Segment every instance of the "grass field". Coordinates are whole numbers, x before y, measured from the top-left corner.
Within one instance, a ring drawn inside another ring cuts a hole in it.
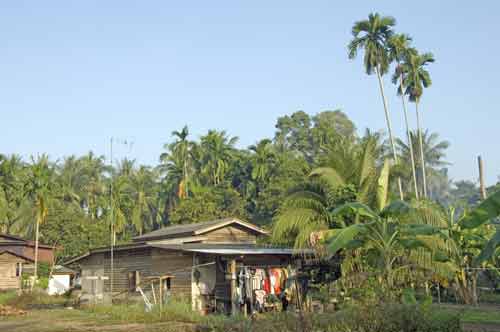
[[[168,332],[173,331],[177,332],[242,331],[278,332],[287,331],[330,331],[327,327],[346,316],[343,311],[333,313],[308,315],[305,319],[305,324],[310,327],[301,326],[304,322],[298,319],[296,314],[272,314],[260,315],[253,319],[241,317],[229,317],[217,315],[202,316],[191,311],[187,302],[173,301],[161,311],[157,309],[147,313],[141,304],[131,305],[98,306],[79,309],[60,308],[56,309],[28,310],[26,315],[18,316],[0,317],[0,331],[19,332],[123,332]],[[448,314],[452,316],[460,316],[464,331],[486,332],[500,332],[500,304],[486,304],[476,307],[448,304],[433,305],[432,312]],[[18,297],[14,294],[0,293],[0,304],[6,304],[25,309],[34,303],[41,304],[54,304],[58,305],[69,299],[61,298],[48,298],[42,295],[27,295]]]

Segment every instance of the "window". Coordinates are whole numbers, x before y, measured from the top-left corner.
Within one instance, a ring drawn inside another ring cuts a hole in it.
[[[15,276],[18,277],[20,277],[22,273],[22,264],[21,262],[17,262],[16,265],[16,272]]]

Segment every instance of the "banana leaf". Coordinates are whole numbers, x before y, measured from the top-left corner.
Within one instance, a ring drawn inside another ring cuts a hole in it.
[[[500,230],[497,230],[495,234],[493,236],[487,243],[482,250],[479,255],[474,258],[473,263],[474,266],[477,266],[486,261],[492,258],[496,251],[496,250],[500,245]]]
[[[463,228],[469,229],[476,228],[486,223],[500,215],[500,191],[498,191],[490,196],[470,212],[467,216],[460,220],[459,224]]]
[[[331,254],[335,254],[340,250],[348,247],[350,248],[357,235],[363,232],[367,229],[367,224],[355,224],[342,229],[334,236],[328,245],[328,248]]]
[[[356,215],[362,216],[372,220],[378,219],[378,216],[371,208],[364,204],[356,202],[346,203],[332,211],[333,216]]]

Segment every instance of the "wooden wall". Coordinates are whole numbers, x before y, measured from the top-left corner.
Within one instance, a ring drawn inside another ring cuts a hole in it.
[[[171,282],[172,295],[183,295],[190,296],[191,292],[191,277],[192,255],[174,251],[170,251],[153,248],[135,248],[137,249],[122,250],[114,252],[113,293],[126,292],[129,288],[129,272],[138,271],[141,280],[146,277],[172,274],[174,277]],[[106,276],[109,278],[103,282],[103,289],[106,293],[110,291],[110,278],[111,274],[110,259],[110,252],[97,253],[81,260],[80,265],[83,277],[88,276]],[[88,293],[92,293],[92,288],[96,285],[82,278],[82,290]]]
[[[189,253],[184,253],[176,251],[170,251],[154,248],[152,252],[152,263],[154,274],[159,275],[172,274],[174,277],[171,283],[172,294],[176,295],[191,296],[191,276],[193,260],[193,255]]]
[[[104,276],[104,261],[103,254],[95,254],[85,258],[80,262],[81,270],[81,277],[82,291],[89,294],[102,294],[104,290],[102,282],[87,279],[85,277]]]
[[[23,259],[7,253],[2,253],[4,254],[0,254],[0,289],[19,289],[21,286],[21,277],[16,277],[16,264],[25,262]]]
[[[248,230],[238,225],[232,225],[221,228],[215,230],[205,234],[202,236],[207,237],[207,240],[203,241],[205,243],[256,243],[256,235],[252,233]]]
[[[139,271],[140,277],[152,276],[151,261],[151,248],[139,248],[137,249],[133,249],[117,251],[114,252],[114,262],[113,285],[113,292],[121,292],[129,289],[129,272]],[[104,255],[104,274],[107,276],[111,276],[110,253],[106,252]],[[104,287],[106,292],[110,291],[110,279],[104,281]]]

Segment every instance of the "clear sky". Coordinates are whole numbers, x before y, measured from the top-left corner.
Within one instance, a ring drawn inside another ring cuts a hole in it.
[[[164,142],[170,140],[170,132],[188,123],[194,136],[198,137],[210,128],[226,129],[230,135],[240,136],[240,146],[245,147],[264,137],[273,137],[276,118],[300,109],[310,113],[339,108],[346,112],[360,130],[386,128],[375,76],[364,75],[361,59],[348,61],[346,49],[353,21],[365,18],[372,11],[397,17],[397,31],[409,33],[420,50],[434,52],[437,62],[430,68],[434,85],[424,93],[422,104],[424,126],[453,143],[448,151],[452,179],[477,179],[476,155],[481,154],[485,160],[488,183],[494,183],[500,173],[500,157],[497,135],[500,119],[498,107],[500,68],[497,64],[500,47],[498,41],[500,3],[495,1],[272,1],[257,0],[247,1],[125,1],[0,1],[0,153],[18,153],[24,156],[46,152],[54,159],[71,154],[83,154],[90,150],[100,154],[108,153],[110,136],[133,139],[132,148],[117,148],[117,155],[135,158],[141,163],[156,164]],[[386,77],[393,122],[398,135],[403,135],[401,105]]]

